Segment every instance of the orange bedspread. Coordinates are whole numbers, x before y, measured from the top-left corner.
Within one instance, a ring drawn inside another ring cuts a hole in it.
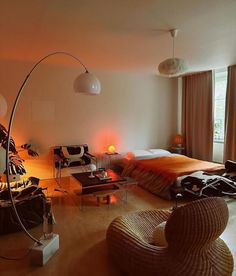
[[[152,171],[163,175],[164,177],[174,181],[177,177],[183,175],[192,173],[196,171],[204,171],[209,172],[223,169],[224,165],[219,164],[200,160],[191,158],[184,156],[168,156],[164,157],[161,157],[150,159],[141,160],[135,161],[138,167],[144,170],[148,171]]]

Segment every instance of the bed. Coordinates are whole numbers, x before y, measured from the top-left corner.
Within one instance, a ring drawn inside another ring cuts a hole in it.
[[[224,169],[224,165],[195,159],[182,155],[177,154],[173,154],[168,151],[160,149],[151,149],[146,151],[133,151],[132,153],[128,153],[124,161],[124,169],[122,175],[125,176],[129,176],[137,180],[140,186],[154,194],[166,199],[171,199],[171,192],[175,186],[177,178],[184,175],[188,175],[194,172],[198,171],[202,171],[214,173],[218,171],[222,171]]]

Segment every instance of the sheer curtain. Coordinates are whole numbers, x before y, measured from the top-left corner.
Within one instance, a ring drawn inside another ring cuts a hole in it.
[[[227,159],[236,160],[236,65],[233,65],[228,67],[228,71],[227,90],[226,95],[225,126],[225,133],[224,152],[224,160],[229,160]]]
[[[212,86],[212,71],[207,71],[183,77],[182,88],[182,131],[185,141],[186,154],[191,157],[208,161],[212,161],[213,149],[213,121]]]

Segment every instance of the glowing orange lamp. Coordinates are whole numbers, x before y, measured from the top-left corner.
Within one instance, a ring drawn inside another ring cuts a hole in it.
[[[174,144],[180,147],[182,146],[183,142],[183,136],[180,134],[176,134],[174,140]]]
[[[115,154],[116,153],[116,149],[114,145],[109,145],[107,149],[107,153],[110,154]]]

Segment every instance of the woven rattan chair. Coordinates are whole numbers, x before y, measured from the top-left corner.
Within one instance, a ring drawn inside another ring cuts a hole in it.
[[[107,240],[109,253],[120,267],[121,271],[127,275],[138,275],[147,276],[154,275],[159,276],[169,275],[174,276],[178,275],[199,276],[216,276],[231,275],[233,268],[233,259],[231,253],[225,243],[219,237],[226,227],[228,219],[228,209],[225,201],[221,198],[211,198],[201,199],[181,207],[172,212],[165,210],[139,211],[116,218],[110,225],[107,231]],[[153,231],[157,225],[166,220],[167,220],[165,231],[166,238],[168,243],[168,247],[160,247],[152,244],[152,239]]]

